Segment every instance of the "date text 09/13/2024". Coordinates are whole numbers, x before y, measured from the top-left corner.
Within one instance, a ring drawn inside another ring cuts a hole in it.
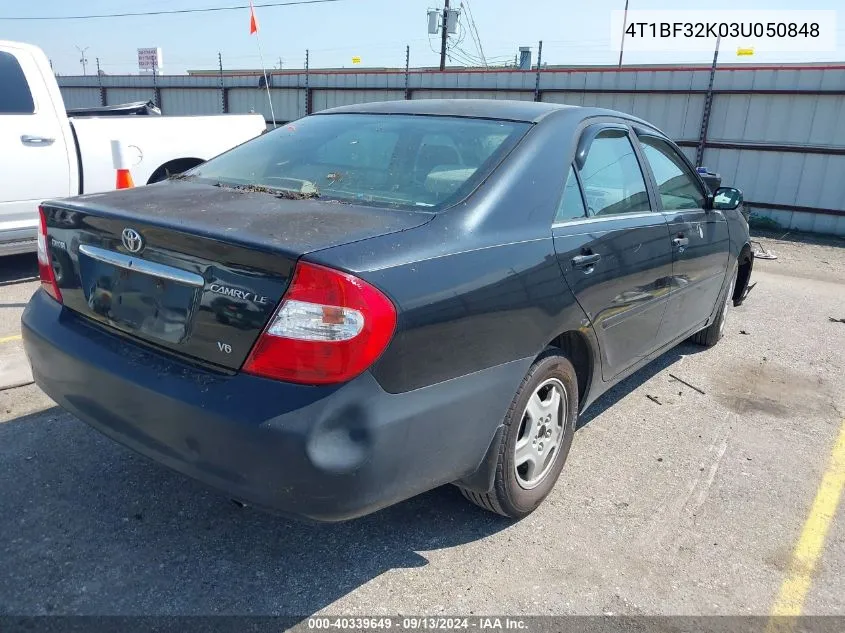
[[[384,630],[393,629],[405,631],[420,630],[527,630],[527,623],[521,618],[483,616],[475,617],[428,617],[424,616],[412,617],[312,617],[307,620],[307,628],[313,630]]]

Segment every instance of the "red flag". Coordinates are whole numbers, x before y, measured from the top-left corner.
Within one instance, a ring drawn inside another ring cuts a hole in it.
[[[259,27],[257,19],[254,12],[253,2],[250,0],[250,35],[258,33]]]

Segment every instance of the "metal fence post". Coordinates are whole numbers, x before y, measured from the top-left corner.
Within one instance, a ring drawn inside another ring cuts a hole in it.
[[[157,70],[158,72],[157,64],[154,64],[153,69],[153,101],[155,106],[163,111],[161,103],[161,93],[157,83]]]
[[[104,107],[107,105],[105,88],[103,87],[102,80],[99,58],[96,58],[97,76],[98,85],[99,89],[100,105]]]
[[[305,114],[309,116],[312,112],[312,98],[311,89],[309,85],[309,50],[306,50],[305,65]]]
[[[696,152],[696,158],[695,163],[698,168],[702,166],[704,150],[705,150],[713,99],[713,89],[719,51],[720,39],[718,37],[710,72],[708,87],[705,97],[705,101],[702,116],[702,120],[699,137],[699,141]]]
[[[542,59],[542,48],[543,44],[542,40],[539,42],[538,51],[537,68],[535,81],[534,100],[535,102],[539,102],[541,100],[540,85],[540,78]]]
[[[224,79],[222,61],[222,56],[221,52],[218,52],[219,78],[219,84],[221,95],[221,108],[223,113],[229,113],[228,100],[228,92],[224,84]]]
[[[405,76],[405,93],[404,97],[406,101],[411,99],[411,93],[409,83],[409,54],[410,49],[409,44],[406,48],[406,53]]]

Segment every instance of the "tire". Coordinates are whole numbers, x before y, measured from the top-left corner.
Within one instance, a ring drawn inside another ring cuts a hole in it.
[[[504,420],[505,432],[499,447],[493,489],[488,493],[479,493],[460,487],[462,493],[468,500],[485,509],[513,519],[523,518],[535,510],[550,492],[558,479],[570,449],[578,418],[578,388],[575,370],[570,361],[556,349],[546,351],[534,362],[518,389]],[[560,403],[555,416],[553,407],[555,390],[559,392]],[[516,454],[518,441],[520,445],[520,457]],[[531,457],[534,461],[525,461],[526,457]],[[559,424],[553,426],[555,418]]]
[[[712,324],[696,333],[691,338],[692,342],[709,348],[714,346],[720,341],[724,334],[724,328],[735,287],[738,269],[735,265],[731,276],[731,280],[726,290],[726,294],[720,296],[720,303],[721,307],[717,316]]]

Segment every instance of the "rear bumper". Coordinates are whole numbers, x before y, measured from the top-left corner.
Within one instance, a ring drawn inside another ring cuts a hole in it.
[[[36,384],[61,406],[105,434],[136,451],[238,499],[273,511],[330,522],[361,516],[434,487],[466,477],[478,469],[531,359],[515,362],[403,394],[387,394],[368,372],[341,387],[293,385],[242,374],[226,375],[203,369],[138,345],[85,320],[39,291],[31,300],[22,317],[23,340]]]

